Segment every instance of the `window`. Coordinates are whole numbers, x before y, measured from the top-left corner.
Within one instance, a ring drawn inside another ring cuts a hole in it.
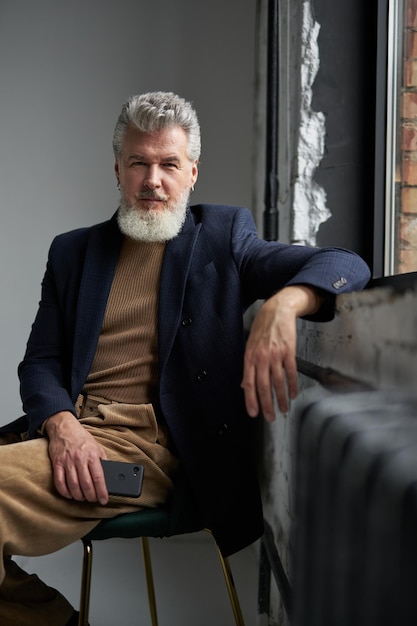
[[[384,276],[417,271],[417,0],[389,0],[385,6],[387,41],[385,52],[386,66],[385,88],[386,86],[385,117],[386,125],[384,223],[382,227],[384,232],[383,269]]]

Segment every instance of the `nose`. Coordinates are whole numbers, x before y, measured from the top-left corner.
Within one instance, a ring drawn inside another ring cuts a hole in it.
[[[148,166],[146,173],[145,179],[144,180],[144,184],[147,189],[155,189],[161,186],[161,178],[159,168],[156,164],[153,164]]]

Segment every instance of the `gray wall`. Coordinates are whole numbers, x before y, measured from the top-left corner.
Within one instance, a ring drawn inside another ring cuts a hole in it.
[[[193,201],[224,202],[249,206],[251,197],[251,157],[253,115],[256,0],[153,0],[147,3],[136,0],[91,0],[87,2],[80,0],[1,0],[0,8],[0,195],[2,222],[0,233],[0,287],[2,295],[0,309],[0,376],[3,392],[1,423],[5,423],[21,413],[16,372],[36,310],[49,244],[54,234],[107,219],[115,210],[117,201],[110,136],[122,102],[131,94],[158,89],[174,91],[195,102],[202,126],[203,150],[199,180]]]

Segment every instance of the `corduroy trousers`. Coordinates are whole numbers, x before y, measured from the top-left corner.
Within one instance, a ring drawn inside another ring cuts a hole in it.
[[[142,495],[137,499],[111,495],[108,505],[69,500],[60,496],[54,486],[52,468],[48,452],[48,441],[45,437],[12,443],[10,438],[0,439],[0,480],[0,546],[3,557],[0,561],[0,625],[5,626],[65,626],[74,609],[59,592],[47,586],[37,576],[24,573],[12,559],[13,555],[35,556],[44,555],[58,550],[81,538],[98,524],[101,519],[140,508],[157,506],[166,500],[173,487],[172,478],[177,467],[177,460],[170,450],[169,439],[166,429],[158,424],[151,405],[103,404],[96,400],[84,402],[80,420],[105,449],[108,459],[140,463],[145,467]]]

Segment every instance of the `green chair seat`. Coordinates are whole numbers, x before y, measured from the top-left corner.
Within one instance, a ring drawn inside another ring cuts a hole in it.
[[[205,530],[201,515],[195,501],[186,487],[184,481],[180,480],[177,484],[170,501],[166,505],[155,508],[142,509],[134,512],[121,514],[115,517],[102,520],[95,528],[82,538],[84,549],[79,618],[78,626],[88,626],[88,618],[92,567],[93,541],[120,538],[132,539],[141,538],[152,626],[158,626],[155,595],[148,537],[167,537]],[[217,552],[219,557],[223,572],[235,621],[237,626],[244,626],[244,622],[228,559],[224,557],[216,543]]]
[[[119,515],[113,518],[103,520],[91,531],[83,538],[90,541],[99,540],[104,540],[118,537],[121,538],[137,538],[142,536],[149,537],[164,537],[168,536],[170,525],[169,511],[167,507],[161,507],[154,509],[146,509],[131,513]]]

